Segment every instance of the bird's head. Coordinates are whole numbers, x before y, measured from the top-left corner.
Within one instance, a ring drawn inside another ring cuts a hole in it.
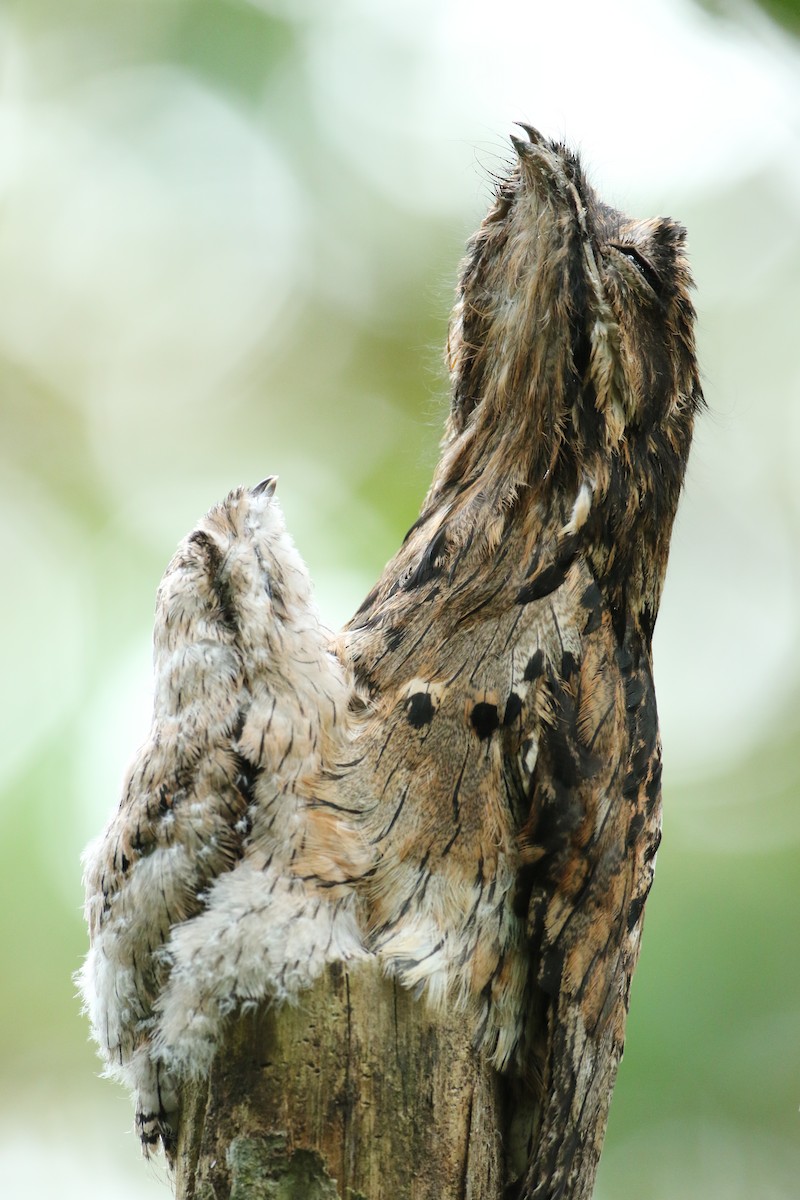
[[[492,207],[466,249],[446,351],[452,384],[452,402],[442,455],[428,503],[480,488],[484,503],[491,498],[511,512],[530,496],[539,510],[568,509],[582,487],[591,500],[585,519],[593,518],[595,539],[619,544],[643,534],[651,552],[664,559],[687,460],[695,413],[703,402],[694,350],[692,282],[684,250],[685,230],[672,219],[634,220],[601,202],[588,183],[576,155],[525,126],[525,138],[512,138],[517,158],[508,176],[499,181]],[[601,545],[594,553],[601,567],[608,556]]]

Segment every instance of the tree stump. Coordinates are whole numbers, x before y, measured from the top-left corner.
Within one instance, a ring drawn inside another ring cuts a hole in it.
[[[501,1136],[505,1099],[500,1078],[474,1050],[467,1022],[457,1014],[433,1014],[426,1004],[382,974],[376,962],[366,961],[349,968],[335,964],[295,1006],[267,1007],[232,1019],[208,1080],[188,1086],[180,1127],[176,1168],[177,1200],[382,1200],[500,1200],[507,1175]]]

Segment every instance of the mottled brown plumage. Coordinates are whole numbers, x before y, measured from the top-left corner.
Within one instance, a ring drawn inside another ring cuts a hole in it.
[[[376,707],[354,778],[361,794],[380,796],[366,823],[379,853],[368,889],[371,940],[406,982],[468,1000],[496,1065],[539,1081],[541,1100],[523,1194],[580,1196],[591,1183],[623,1040],[629,989],[660,831],[660,752],[649,649],[696,410],[701,405],[683,230],[671,220],[633,221],[598,201],[574,156],[529,130],[530,139],[515,142],[519,160],[467,250],[447,349],[454,393],[442,457],[420,517],[346,633],[346,654]]]
[[[137,847],[130,825],[137,803],[151,822],[153,801],[135,798],[137,774],[89,869],[89,903],[96,949],[85,983],[98,1030],[98,956],[123,961],[134,1000],[113,1038],[97,1033],[109,1056],[138,1054],[170,1083],[208,1068],[221,1018],[245,1004],[294,994],[335,958],[379,957],[388,971],[436,1005],[460,1008],[474,1025],[476,1046],[509,1081],[508,1183],[519,1197],[586,1197],[591,1190],[624,1035],[629,991],[660,832],[660,748],[651,667],[651,641],[696,411],[701,406],[683,229],[670,220],[634,221],[598,201],[573,154],[526,128],[516,160],[465,257],[447,349],[453,399],[440,462],[418,521],[328,658],[302,585],[281,609],[271,589],[289,552],[279,536],[264,540],[244,489],[225,501],[245,515],[231,544],[245,566],[238,577],[195,533],[185,554],[205,556],[200,578],[183,575],[192,616],[189,644],[206,638],[196,625],[206,594],[219,597],[210,640],[232,665],[206,674],[176,701],[177,745],[196,771],[218,772],[222,786],[196,816],[215,848],[188,895],[129,924],[126,889],[140,897],[148,877],[119,866]],[[146,1128],[169,1144],[172,1117],[157,1110]],[[140,774],[164,745],[156,720],[153,751],[144,752]],[[264,585],[277,607],[264,614],[257,597]],[[190,824],[181,861],[197,854]],[[149,947],[133,967],[127,943]],[[301,651],[307,625],[312,657]]]

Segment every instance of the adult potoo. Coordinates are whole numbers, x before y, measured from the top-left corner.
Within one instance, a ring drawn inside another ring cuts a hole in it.
[[[119,812],[87,856],[87,902],[93,943],[82,981],[96,1036],[112,1067],[139,1092],[139,1125],[144,1141],[172,1147],[183,1078],[208,1069],[224,1017],[245,1004],[295,995],[331,961],[372,956],[430,1003],[462,1010],[474,1027],[475,1045],[513,1084],[538,1096],[534,1125],[508,1176],[522,1196],[584,1196],[594,1174],[624,1035],[629,989],[660,832],[660,757],[650,646],[695,416],[701,404],[683,229],[671,220],[634,221],[597,200],[575,156],[525,126],[526,139],[513,139],[518,158],[467,249],[448,344],[452,399],[443,452],[421,514],[369,597],[337,640],[319,625],[303,567],[285,533],[271,485],[234,491],[183,543],[162,584],[156,622],[157,692],[153,734],[134,765]]]

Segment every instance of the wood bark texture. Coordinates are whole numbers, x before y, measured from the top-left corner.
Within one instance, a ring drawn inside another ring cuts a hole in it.
[[[376,962],[365,962],[349,970],[335,964],[294,1006],[265,1007],[230,1022],[209,1078],[187,1088],[178,1139],[176,1184],[177,1200],[320,1200],[501,1200],[506,1174],[500,1134],[505,1101],[498,1076],[474,1050],[470,1030],[460,1014],[437,1015],[395,982],[384,978]]]

